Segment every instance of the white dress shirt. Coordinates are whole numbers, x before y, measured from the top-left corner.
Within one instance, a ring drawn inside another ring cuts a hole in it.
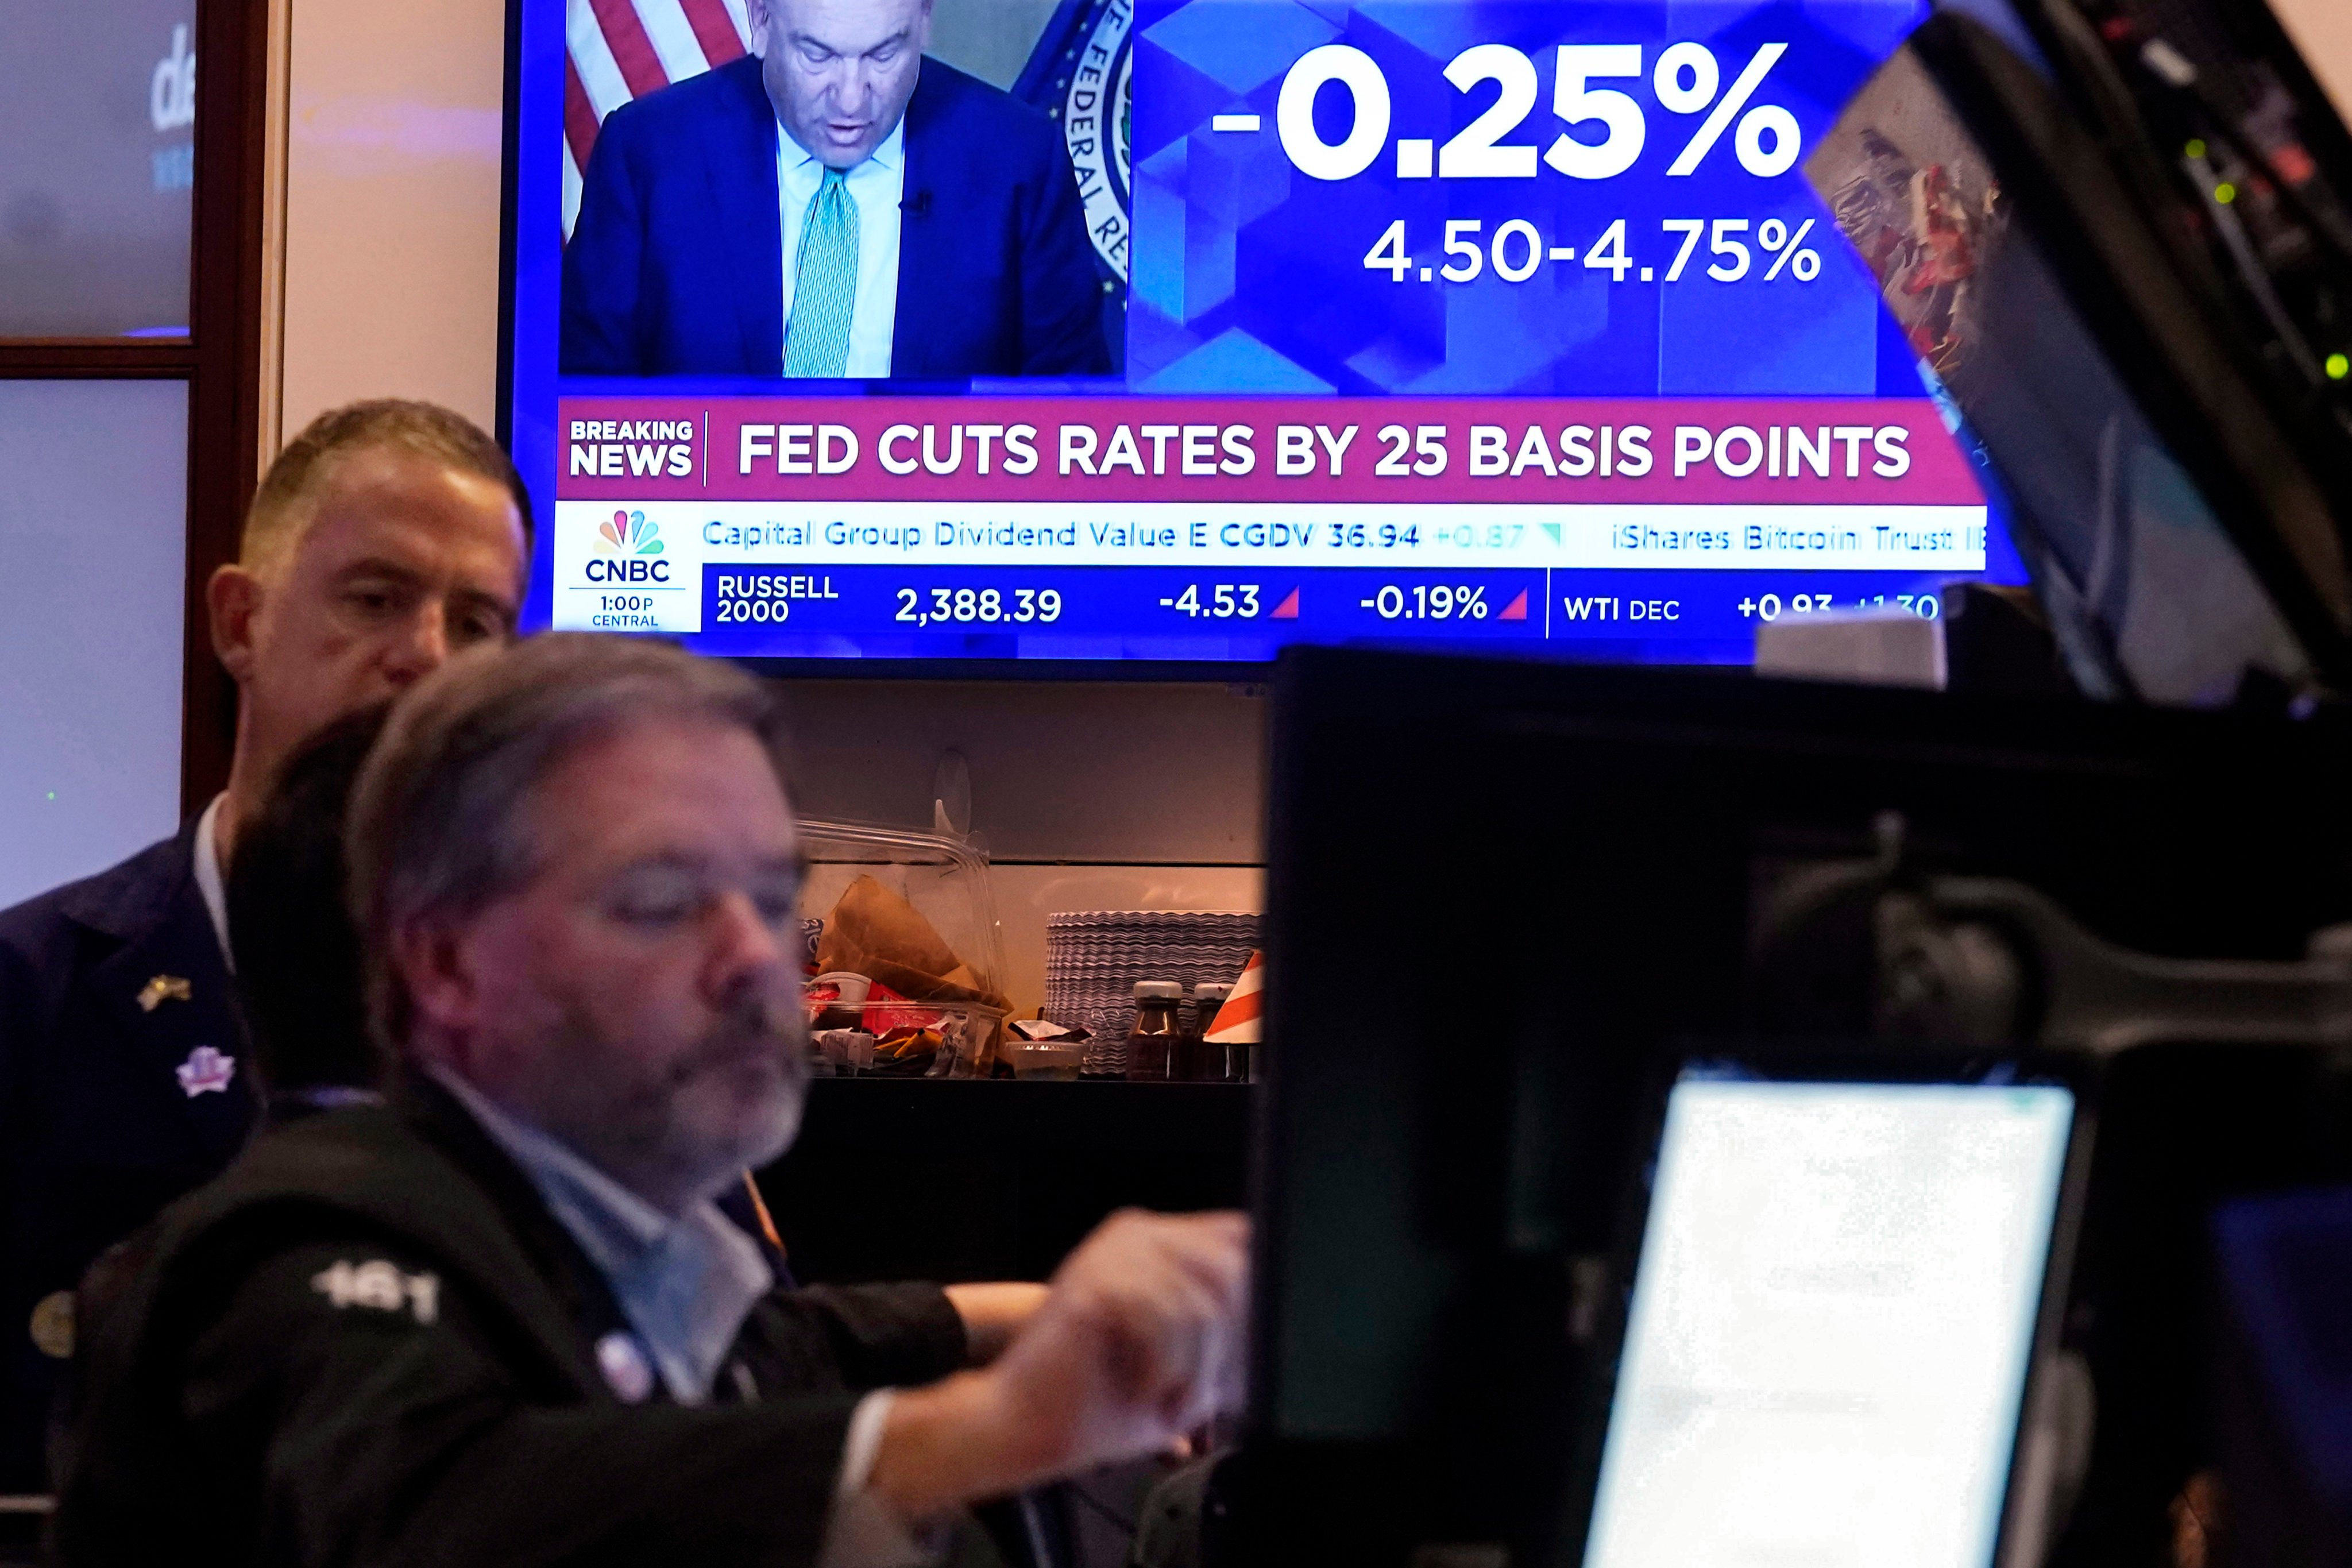
[[[851,378],[882,378],[890,375],[898,286],[905,162],[903,119],[865,161],[846,172],[845,184],[858,212],[858,272],[845,374]],[[795,292],[802,230],[807,209],[823,183],[826,166],[794,142],[780,122],[777,132],[782,266],[782,318],[788,333]],[[784,348],[779,342],[780,364]]]
[[[610,1285],[616,1303],[673,1399],[686,1406],[703,1404],[753,1307],[776,1287],[772,1269],[754,1241],[705,1198],[677,1215],[665,1213],[614,1179],[559,1139],[512,1115],[453,1071],[436,1066],[425,1069],[456,1098],[534,1184],[549,1208]]]
[[[218,853],[217,824],[226,801],[226,793],[216,795],[197,821],[194,847],[194,878],[222,950],[225,964],[233,974],[236,969],[230,947],[223,869]]]
[[[553,1214],[599,1271],[673,1399],[685,1405],[706,1402],[718,1371],[754,1306],[776,1283],[759,1247],[707,1200],[680,1215],[666,1215],[559,1140],[503,1110],[456,1073],[432,1066],[425,1070],[452,1094],[528,1176]],[[818,1568],[932,1568],[940,1554],[867,1489],[894,1394],[887,1388],[867,1393],[852,1412]]]

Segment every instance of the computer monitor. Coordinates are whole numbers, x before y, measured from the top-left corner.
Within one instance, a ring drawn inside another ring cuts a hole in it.
[[[2001,1539],[2037,1531],[2047,1470],[2022,1464],[2018,1438],[2035,1350],[2048,1346],[2063,1283],[2061,1194],[2078,1123],[2073,1087],[2000,1072],[1948,1079],[1769,1076],[1736,1063],[1692,1063],[1677,1077],[1665,1108],[1582,1562],[1590,1568],[1692,1568],[1761,1561],[1867,1563],[1887,1568],[1986,1568]]]
[[[1628,1227],[1656,1122],[1643,1110],[1662,1072],[1692,1056],[1740,1058],[1769,1043],[1752,965],[1774,893],[1811,866],[1870,857],[1885,814],[1900,813],[1920,871],[2019,879],[2111,943],[2175,956],[2296,958],[2314,930],[2352,915],[2352,825],[2339,806],[2352,766],[2341,723],[1769,682],[1720,673],[1580,668],[1300,649],[1278,671],[1271,768],[1268,1067],[1258,1133],[1252,1437],[1234,1521],[1243,1561],[1396,1563],[1447,1542],[1505,1546],[1514,1568],[1580,1562],[1605,1391],[1619,1364],[1604,1308],[1630,1289]],[[2284,1151],[2296,1079],[2283,1070],[2251,1098],[2243,1070],[2127,1073],[2142,1131],[2095,1151],[2087,1205],[2108,1213],[2092,1312],[2068,1325],[2096,1365],[2132,1384],[2145,1452],[2116,1451],[2114,1519],[2157,1518],[2188,1465],[2198,1362],[2157,1314],[2189,1310],[2196,1282],[2163,1273],[2176,1226],[2133,1208],[2177,1139],[2210,1109],[2219,1148],[2243,1149],[2264,1124]],[[2167,1386],[2137,1382],[2158,1346],[2182,1368]],[[2102,1201],[2099,1160],[2124,1156]],[[1852,1046],[1826,1029],[1795,1044]]]

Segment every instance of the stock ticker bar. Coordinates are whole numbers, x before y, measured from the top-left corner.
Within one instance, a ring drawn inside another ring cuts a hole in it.
[[[1008,657],[1099,657],[1109,644],[1202,645],[1211,657],[1251,657],[1293,640],[1747,644],[1757,620],[1885,605],[1932,616],[1937,583],[1986,567],[1986,508],[1972,475],[1928,403],[1915,399],[1733,400],[1131,398],[1105,405],[1061,398],[964,397],[876,399],[565,399],[552,559],[555,626],[692,636],[711,652],[787,656],[991,651]]]
[[[766,565],[746,568],[706,567],[700,584],[702,629],[741,652],[759,652],[768,632],[798,639],[877,636],[1011,638],[1011,655],[1048,653],[1064,639],[1144,636],[1333,641],[1407,639],[1472,643],[1624,639],[1744,640],[1756,623],[1841,611],[1895,610],[1933,619],[1940,609],[1932,577],[1869,572],[1803,577],[1776,573],[1504,570],[1444,573],[1367,567],[1300,567],[1265,572],[1118,568],[1043,569]],[[620,590],[600,595],[608,629],[647,629],[661,607],[654,594]]]

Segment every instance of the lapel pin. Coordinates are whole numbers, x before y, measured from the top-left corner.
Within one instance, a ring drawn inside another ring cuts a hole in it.
[[[191,983],[186,977],[166,974],[157,974],[149,980],[138,994],[137,1002],[142,1011],[152,1013],[166,999],[186,1002],[192,999]]]
[[[236,1058],[205,1044],[194,1048],[184,1063],[174,1069],[185,1095],[192,1099],[207,1092],[226,1092],[236,1077]]]
[[[73,1355],[75,1338],[75,1298],[71,1291],[58,1290],[44,1297],[35,1305],[30,1318],[29,1331],[32,1342],[43,1355],[55,1360],[68,1360]]]
[[[614,1393],[625,1404],[635,1405],[651,1394],[654,1378],[652,1366],[634,1335],[621,1331],[604,1334],[594,1345],[594,1355],[600,1370]]]

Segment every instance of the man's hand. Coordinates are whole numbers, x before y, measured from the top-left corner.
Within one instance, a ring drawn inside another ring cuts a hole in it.
[[[1026,1432],[1048,1438],[1055,1462],[1066,1471],[1114,1461],[1163,1447],[1221,1411],[1238,1406],[1242,1392],[1247,1268],[1247,1221],[1235,1213],[1172,1217],[1127,1211],[1112,1216],[1073,1253],[1055,1274],[1045,1302],[1000,1363],[1007,1395]]]
[[[994,1365],[896,1397],[868,1479],[868,1489],[909,1520],[924,1520],[955,1506],[1164,1448],[1218,1413],[1239,1405],[1244,1364],[1244,1324],[1247,1297],[1247,1221],[1236,1213],[1168,1217],[1127,1210],[1111,1217],[1073,1252],[1055,1276],[1045,1300]]]

